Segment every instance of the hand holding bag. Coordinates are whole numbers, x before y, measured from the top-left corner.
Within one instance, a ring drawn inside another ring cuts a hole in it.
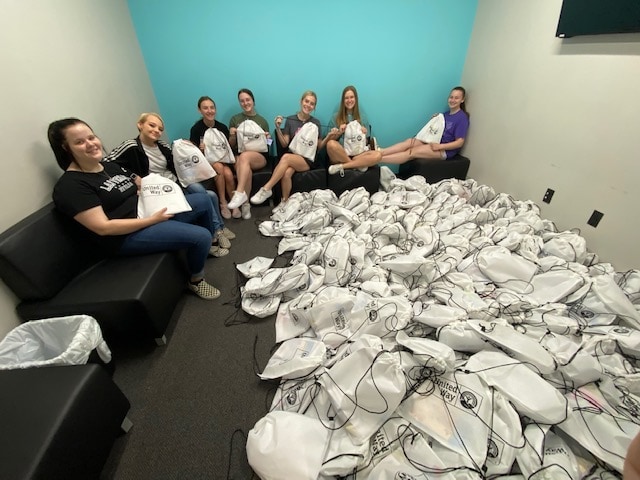
[[[425,143],[440,143],[444,129],[445,124],[444,115],[440,113],[431,118],[431,120],[416,134],[415,138]]]
[[[147,218],[163,208],[167,208],[167,214],[174,214],[193,210],[184,195],[179,185],[167,178],[163,177],[158,174],[153,173],[141,178],[141,185],[138,204],[138,218]]]
[[[295,135],[289,145],[289,149],[292,153],[297,154],[310,161],[313,162],[316,154],[319,134],[317,125],[311,122],[306,122]]]
[[[245,151],[266,152],[268,151],[268,146],[265,132],[262,129],[254,120],[245,120],[238,125],[237,132],[238,152],[241,153]]]
[[[366,134],[363,133],[362,126],[356,119],[347,124],[344,134],[344,149],[348,156],[356,156],[366,151],[368,147],[367,146]]]
[[[200,182],[216,176],[215,172],[199,148],[187,140],[180,139],[173,141],[172,149],[172,153],[178,178],[182,186],[185,187],[194,183]]]
[[[235,157],[227,139],[224,134],[215,128],[210,128],[205,131],[204,140],[205,149],[204,154],[208,162],[213,163],[219,162],[224,163],[231,164],[235,163]]]

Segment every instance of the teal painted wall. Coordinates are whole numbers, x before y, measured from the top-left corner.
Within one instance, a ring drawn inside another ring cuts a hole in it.
[[[237,99],[237,89],[245,87],[254,91],[257,111],[269,121],[272,130],[274,116],[294,114],[298,110],[301,93],[309,88],[318,94],[318,105],[315,114],[325,126],[338,106],[342,89],[352,83],[358,90],[361,107],[365,112],[381,145],[387,145],[414,135],[434,112],[446,109],[446,101],[450,88],[460,83],[478,0],[330,0],[315,2],[288,0],[268,1],[246,0],[239,2],[212,0],[128,0],[130,12],[169,139],[188,136],[190,127],[199,117],[195,106],[200,95],[208,95],[215,99],[218,108],[217,119],[227,125],[231,116],[240,111]]]

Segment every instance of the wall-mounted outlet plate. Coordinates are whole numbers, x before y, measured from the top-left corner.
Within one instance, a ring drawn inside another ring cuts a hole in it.
[[[595,228],[599,223],[603,217],[604,214],[596,210],[594,210],[591,216],[587,222],[587,224]]]
[[[553,189],[548,188],[545,193],[543,197],[542,201],[546,203],[550,203],[553,196],[555,192]]]

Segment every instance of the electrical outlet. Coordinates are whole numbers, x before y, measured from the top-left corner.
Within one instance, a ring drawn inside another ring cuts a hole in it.
[[[545,193],[543,197],[542,201],[546,203],[550,203],[553,196],[555,192],[553,189],[548,188]]]
[[[603,217],[604,214],[596,210],[594,210],[591,216],[587,222],[587,224],[595,228],[599,223]]]

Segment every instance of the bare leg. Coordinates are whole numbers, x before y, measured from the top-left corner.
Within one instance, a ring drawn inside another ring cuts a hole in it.
[[[212,165],[214,170],[217,174],[214,180],[219,200],[221,206],[226,206],[227,202],[225,191],[224,165],[219,162],[217,162]]]
[[[235,182],[234,175],[232,169],[228,165],[224,165],[223,172],[224,181],[226,189],[226,193],[230,199],[231,194],[235,189]],[[224,202],[226,206],[227,201],[225,197]]]
[[[416,147],[420,145],[424,145],[424,143],[414,138],[410,138],[395,144],[389,147],[384,148],[381,150],[383,157],[394,153],[398,153],[407,150],[411,149],[412,147]]]
[[[258,170],[262,168],[266,165],[266,159],[262,154],[258,152],[247,151],[242,153],[237,157],[236,166],[236,173],[238,181],[236,191],[250,193],[252,178],[252,173],[254,170]]]
[[[420,145],[409,149],[388,155],[385,153],[382,158],[382,162],[392,164],[402,164],[415,158],[442,159],[442,153],[439,151],[434,151],[431,147],[431,145],[420,142]]]
[[[266,190],[272,190],[276,183],[285,177],[288,170],[293,170],[289,176],[289,183],[291,180],[291,176],[297,171],[299,172],[309,170],[309,167],[303,157],[296,154],[288,153],[283,155],[283,156],[276,166],[272,174],[271,178],[267,181],[263,187]]]
[[[350,161],[349,157],[346,153],[343,146],[339,142],[335,140],[329,140],[326,145],[327,152],[331,164],[344,164]]]
[[[356,156],[355,156],[349,162],[341,164],[344,169],[353,169],[373,166],[381,162],[383,157],[380,151],[368,151]]]
[[[296,170],[290,166],[286,171],[281,181],[282,199],[280,200],[284,202],[288,201],[292,188],[292,177]]]

